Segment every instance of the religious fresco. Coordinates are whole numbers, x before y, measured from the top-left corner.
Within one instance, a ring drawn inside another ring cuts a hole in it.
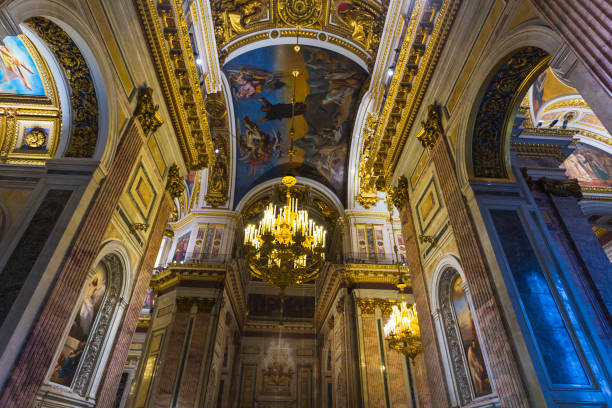
[[[453,284],[451,298],[455,312],[463,347],[468,364],[469,371],[474,390],[475,396],[478,397],[490,394],[492,391],[491,385],[485,365],[473,320],[468,304],[466,294],[462,286],[463,284],[461,277],[458,277]]]
[[[582,143],[578,143],[574,151],[564,162],[561,167],[565,170],[568,177],[577,179],[580,185],[591,187],[612,187],[612,156],[600,150],[588,145]]]
[[[0,43],[0,94],[26,95],[29,96],[44,96],[45,92],[43,84],[38,70],[31,55],[22,40],[19,36],[6,36]]]
[[[191,232],[188,232],[180,237],[177,242],[175,249],[173,257],[173,262],[181,262],[185,260]]]
[[[69,334],[66,340],[51,376],[51,382],[61,385],[70,386],[76,373],[81,358],[88,338],[92,329],[95,319],[103,300],[106,290],[106,285],[107,275],[104,267],[100,265],[96,270],[95,274],[91,277],[81,302],[76,316],[70,329]]]
[[[531,87],[531,105],[536,118],[544,105],[553,99],[569,95],[579,95],[576,89],[564,83],[554,72],[551,68],[548,68],[540,74]]]
[[[258,48],[239,56],[224,65],[223,70],[227,76],[232,90],[238,141],[235,204],[254,186],[269,179],[290,174],[312,178],[328,186],[343,200],[346,186],[345,173],[353,118],[357,105],[359,92],[367,77],[366,72],[354,62],[343,56],[334,52],[310,46],[301,46],[300,52],[295,52],[293,44]],[[295,155],[291,158],[289,154],[290,144],[289,134],[293,122]],[[292,103],[294,87],[295,91],[294,107]]]

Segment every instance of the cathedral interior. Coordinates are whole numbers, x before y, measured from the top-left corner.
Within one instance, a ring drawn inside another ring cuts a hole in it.
[[[601,0],[0,0],[0,407],[204,408],[277,408],[612,407],[612,2]]]

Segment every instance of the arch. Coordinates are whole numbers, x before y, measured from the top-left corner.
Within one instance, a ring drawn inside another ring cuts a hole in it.
[[[53,390],[59,385],[82,398],[94,398],[114,342],[114,338],[130,295],[131,279],[128,252],[119,241],[112,240],[104,243],[90,270],[84,283],[79,303],[75,307],[72,320],[66,329],[64,339],[57,351],[57,357],[53,361],[59,361],[58,365],[50,367],[47,380],[54,385]],[[70,343],[72,347],[78,342],[77,348],[71,354],[65,355]],[[45,392],[45,398],[54,399],[54,391]],[[60,372],[67,366],[73,371]],[[66,374],[65,383],[60,380]],[[80,337],[74,332],[80,332]],[[83,329],[88,326],[88,330]]]
[[[308,185],[319,192],[329,200],[334,206],[340,216],[344,215],[344,208],[338,197],[326,186],[321,183],[305,177],[296,177],[298,184]],[[235,211],[239,213],[243,211],[247,205],[249,203],[255,199],[259,194],[271,188],[275,185],[281,183],[281,177],[277,177],[257,185],[245,194],[236,206]]]
[[[91,158],[95,160],[100,160],[103,168],[109,167],[114,155],[120,135],[117,131],[117,104],[109,104],[109,101],[117,99],[115,87],[107,87],[106,84],[113,83],[114,74],[112,70],[112,61],[102,60],[106,57],[105,47],[93,31],[91,26],[72,5],[65,1],[51,0],[42,3],[35,0],[25,0],[18,2],[12,2],[6,7],[6,12],[21,29],[28,24],[28,20],[39,17],[49,21],[65,33],[79,51],[89,70],[97,98],[98,116],[98,122],[97,138]],[[39,34],[39,41],[48,44]]]
[[[484,397],[489,398],[493,391],[493,387],[487,371],[486,357],[482,349],[478,346],[472,351],[466,350],[462,333],[465,328],[461,328],[456,304],[453,297],[456,290],[455,286],[458,281],[462,282],[460,290],[463,294],[466,303],[464,311],[469,312],[473,332],[476,336],[476,345],[478,336],[477,323],[474,318],[472,301],[462,268],[458,258],[455,254],[447,254],[436,265],[433,275],[430,296],[434,310],[436,310],[435,322],[441,353],[444,358],[444,366],[451,395],[458,405],[465,406],[477,398]],[[476,358],[480,358],[484,366],[484,372],[489,380],[489,389],[483,388],[478,396],[469,364],[469,363],[469,354]]]
[[[457,117],[469,118],[460,123],[457,133],[456,151],[458,176],[461,184],[465,185],[470,179],[474,178],[472,162],[473,131],[477,112],[481,105],[484,93],[491,80],[492,76],[497,72],[502,64],[507,61],[508,57],[524,48],[531,47],[540,49],[548,55],[554,56],[553,65],[557,64],[556,57],[564,48],[563,42],[556,32],[543,25],[541,21],[536,19],[518,26],[505,37],[496,42],[496,46],[483,58],[478,67],[471,75],[472,81],[479,81],[466,87],[466,91],[462,98],[462,111],[457,113]],[[497,144],[503,151],[499,154],[495,151],[493,157],[499,163],[500,158],[505,160],[503,169],[507,169],[509,153],[506,145]],[[481,78],[488,78],[481,82]]]

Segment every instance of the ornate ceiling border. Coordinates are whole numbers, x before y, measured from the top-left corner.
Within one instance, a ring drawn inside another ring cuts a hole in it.
[[[188,168],[195,170],[207,167],[210,159],[215,157],[213,141],[211,136],[194,60],[191,42],[180,0],[135,0],[140,17],[164,95],[181,150]]]
[[[434,70],[460,4],[462,0],[428,0],[418,2],[413,9],[405,41],[402,46],[386,100],[374,131],[365,140],[359,163],[362,191],[378,189],[384,192],[391,183],[391,177],[404,147]]]

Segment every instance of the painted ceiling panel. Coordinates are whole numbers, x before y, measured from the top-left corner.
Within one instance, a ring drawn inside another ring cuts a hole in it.
[[[236,57],[224,65],[223,70],[227,76],[232,90],[237,133],[237,156],[235,206],[251,188],[264,181],[289,174],[310,178],[320,182],[331,188],[344,203],[346,183],[345,173],[353,123],[361,88],[368,74],[358,65],[347,57],[331,51],[311,46],[302,46],[299,52],[294,51],[294,45],[279,45],[259,48]],[[290,147],[289,134],[293,121],[295,155],[291,158],[288,154]],[[294,118],[292,122],[292,98],[295,87]],[[295,80],[292,72],[297,70],[299,74]]]

